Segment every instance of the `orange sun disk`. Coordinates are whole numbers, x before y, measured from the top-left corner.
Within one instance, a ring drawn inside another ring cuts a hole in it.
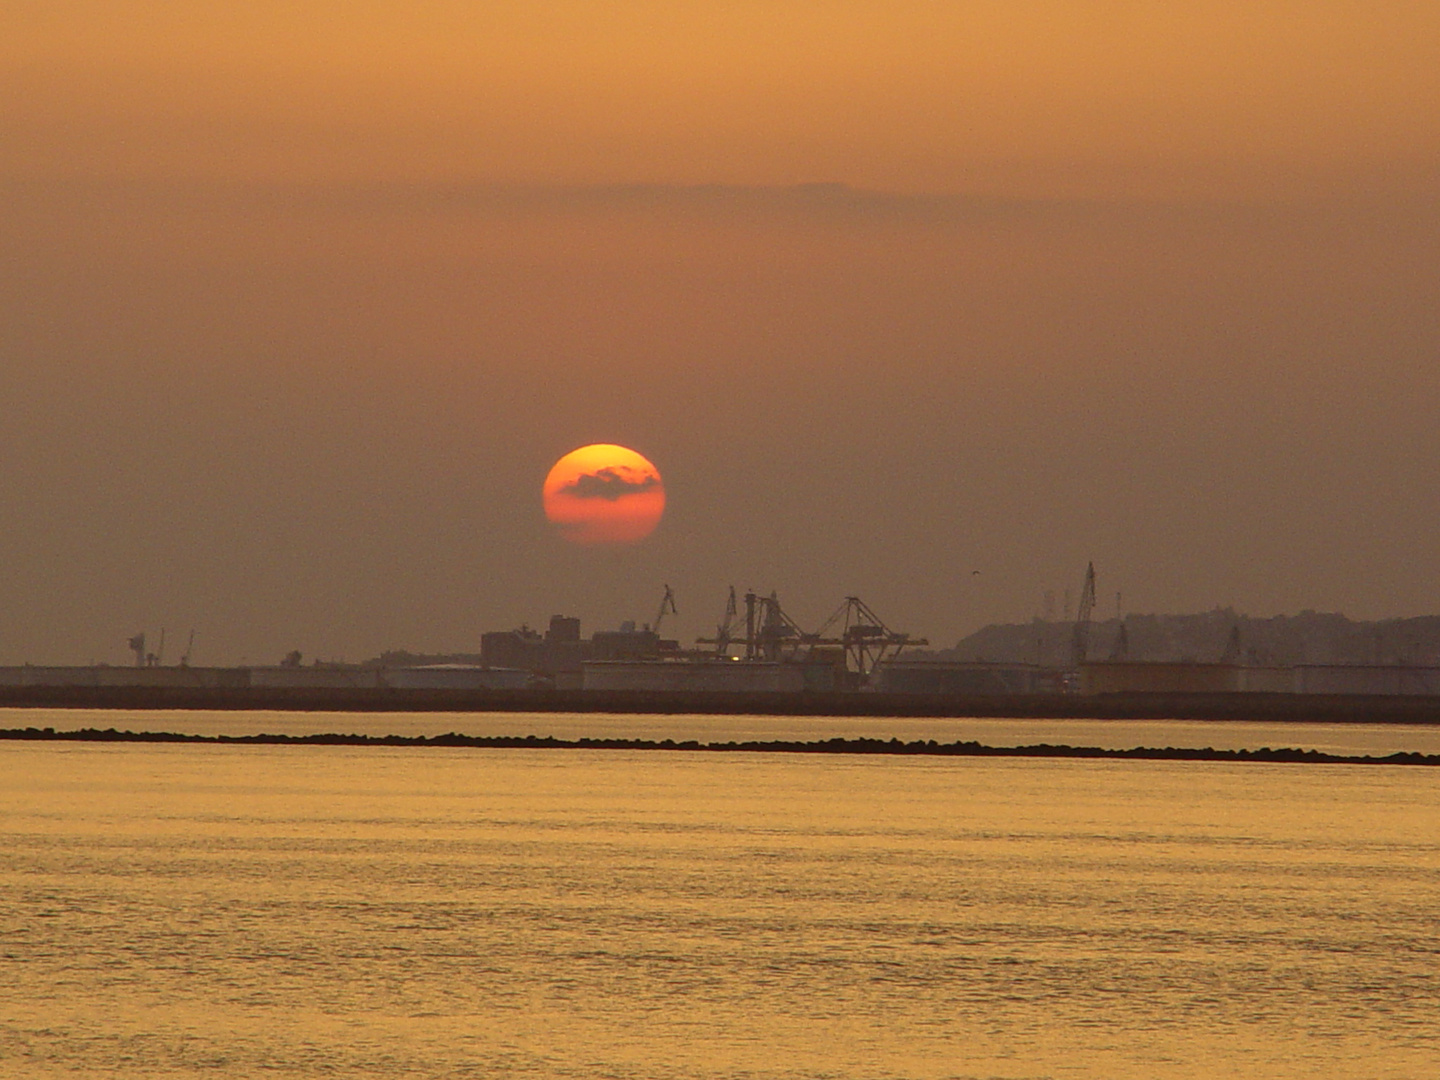
[[[546,515],[567,541],[586,546],[621,545],[633,544],[650,536],[664,513],[666,498],[659,470],[640,453],[615,444],[590,444],[566,454],[552,467],[543,485],[543,502]]]

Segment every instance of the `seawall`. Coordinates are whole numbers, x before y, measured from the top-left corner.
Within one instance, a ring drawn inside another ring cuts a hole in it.
[[[525,712],[1019,718],[1054,719],[1168,719],[1291,722],[1440,724],[1440,697],[1276,694],[1269,693],[1046,695],[954,695],[866,693],[770,693],[433,689],[367,688],[0,686],[0,708],[170,709],[377,712]]]

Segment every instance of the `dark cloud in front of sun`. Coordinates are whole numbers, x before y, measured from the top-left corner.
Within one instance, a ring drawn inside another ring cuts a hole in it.
[[[625,466],[614,466],[601,469],[593,473],[582,474],[570,483],[563,486],[560,491],[578,498],[597,498],[616,501],[628,495],[638,494],[660,487],[659,477],[652,473],[643,473]]]

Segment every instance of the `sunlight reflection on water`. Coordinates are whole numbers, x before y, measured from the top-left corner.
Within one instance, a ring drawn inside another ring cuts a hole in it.
[[[1434,769],[1205,763],[915,759],[514,750],[10,744],[0,744],[0,1074],[33,1076],[677,1077],[1418,1077],[1434,1074],[1440,941],[1432,901],[1440,892],[1440,805]]]

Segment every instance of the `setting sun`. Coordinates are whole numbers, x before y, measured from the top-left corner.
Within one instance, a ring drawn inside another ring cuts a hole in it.
[[[651,534],[664,513],[666,497],[659,472],[649,460],[633,450],[614,444],[592,444],[568,453],[552,467],[542,488],[546,517],[557,525],[563,538],[584,546],[623,545],[638,542]]]

